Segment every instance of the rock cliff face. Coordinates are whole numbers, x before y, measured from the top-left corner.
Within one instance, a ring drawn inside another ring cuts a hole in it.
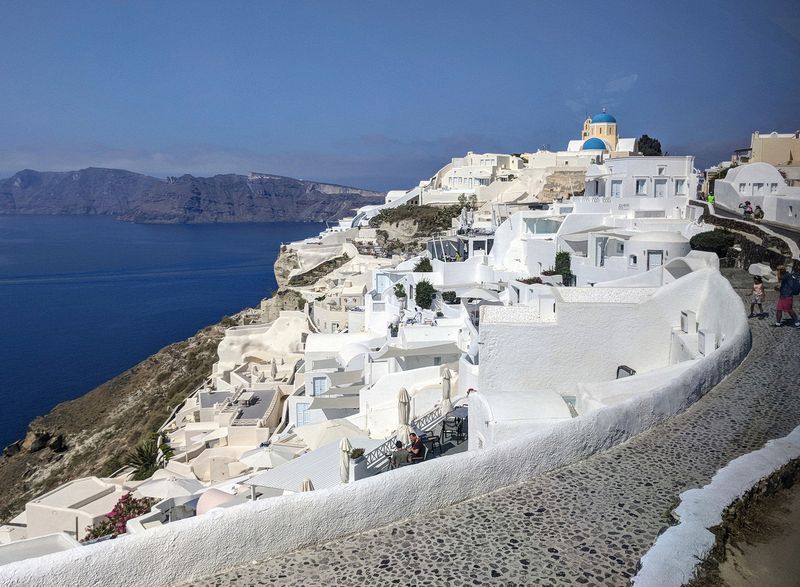
[[[224,325],[231,326],[234,322],[230,318],[220,324],[203,329],[188,340],[170,345],[132,368],[77,399],[59,404],[49,414],[37,418],[29,425],[26,437],[6,447],[0,457],[0,524],[22,511],[26,502],[69,480],[89,475],[108,476],[125,464],[127,451],[144,440],[165,421],[171,410],[207,377],[216,358],[216,349],[224,334]]]
[[[7,179],[0,180],[0,214],[107,215],[128,221],[147,223],[211,223],[234,222],[310,221],[336,220],[364,205],[383,202],[383,194],[361,189],[264,174],[237,175],[231,174],[205,178],[186,175],[164,180],[123,170],[88,168],[80,171],[64,172],[43,172],[24,170]]]

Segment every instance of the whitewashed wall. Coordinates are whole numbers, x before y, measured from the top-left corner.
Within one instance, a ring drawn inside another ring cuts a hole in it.
[[[520,437],[487,450],[464,453],[389,472],[345,486],[254,502],[171,524],[140,534],[0,567],[0,584],[12,587],[35,585],[53,586],[98,584],[152,587],[212,573],[239,564],[381,526],[492,491],[580,459],[617,444],[685,409],[735,368],[750,349],[750,333],[737,295],[721,286],[713,293],[719,304],[708,308],[707,320],[711,326],[725,324],[727,335],[719,348],[674,379],[652,391],[642,393],[621,404],[609,406],[561,424],[555,428]],[[407,492],[408,482],[430,489],[419,492]]]

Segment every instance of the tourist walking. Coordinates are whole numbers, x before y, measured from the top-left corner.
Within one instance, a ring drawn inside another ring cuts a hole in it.
[[[756,205],[753,215],[754,221],[759,224],[764,217],[764,213],[762,208],[758,205]]]
[[[793,309],[793,296],[800,294],[800,279],[781,265],[778,269],[778,275],[779,285],[774,288],[779,292],[779,298],[776,307],[776,322],[774,326],[778,327],[782,326],[782,313],[787,312],[792,319],[795,327],[800,327],[800,323],[796,314]]]
[[[752,217],[753,209],[750,201],[746,201],[739,204],[739,208],[743,210],[743,219],[748,221]]]
[[[749,318],[755,317],[754,310],[755,306],[758,306],[759,315],[763,314],[763,304],[765,297],[763,282],[762,278],[759,276],[755,276],[751,294],[750,314]]]

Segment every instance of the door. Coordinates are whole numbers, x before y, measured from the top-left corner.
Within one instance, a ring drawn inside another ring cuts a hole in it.
[[[647,250],[647,270],[653,269],[659,267],[663,264],[663,250]]]
[[[607,241],[609,237],[598,237],[596,240],[596,266],[600,267],[604,266],[606,246]]]
[[[655,182],[655,197],[660,198],[666,197],[667,187],[667,179],[656,179]]]

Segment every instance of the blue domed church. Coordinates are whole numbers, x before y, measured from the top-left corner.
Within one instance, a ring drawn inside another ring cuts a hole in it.
[[[587,117],[584,122],[581,139],[570,141],[567,150],[571,152],[584,151],[588,153],[596,153],[600,156],[619,157],[634,155],[638,153],[637,140],[632,138],[628,139],[619,137],[616,118],[604,110],[592,117]]]

